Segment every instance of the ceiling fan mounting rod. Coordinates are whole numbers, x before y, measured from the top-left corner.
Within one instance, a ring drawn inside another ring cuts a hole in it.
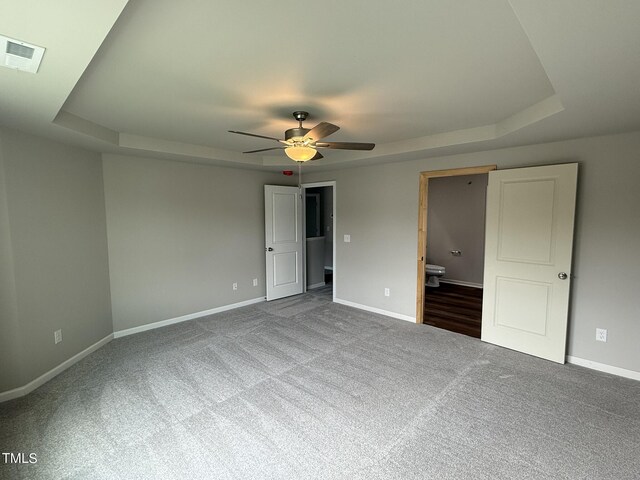
[[[304,111],[295,111],[294,113],[293,111],[293,116],[299,123],[299,128],[302,129],[302,122],[306,120],[309,114],[308,112]]]

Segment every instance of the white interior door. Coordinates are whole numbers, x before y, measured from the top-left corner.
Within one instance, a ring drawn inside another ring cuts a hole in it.
[[[575,204],[577,177],[577,164],[557,165],[494,171],[489,173],[487,196],[484,286],[481,340],[560,363],[565,363],[565,355]]]
[[[265,239],[266,267],[266,293],[267,301],[303,293],[303,256],[301,200],[300,189],[296,187],[265,185]]]

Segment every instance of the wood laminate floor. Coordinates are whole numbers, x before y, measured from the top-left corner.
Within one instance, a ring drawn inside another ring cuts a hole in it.
[[[425,306],[423,323],[470,336],[480,338],[481,327],[482,301],[483,289],[442,283],[437,288],[425,287]]]

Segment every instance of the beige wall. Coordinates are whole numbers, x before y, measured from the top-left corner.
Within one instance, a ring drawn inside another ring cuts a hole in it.
[[[0,223],[4,227],[1,235],[3,243],[0,253],[3,264],[13,268],[13,284],[15,288],[15,312],[5,317],[5,305],[2,309],[2,337],[8,331],[15,341],[12,358],[20,358],[20,375],[10,375],[0,387],[0,392],[22,386],[108,335],[112,332],[104,200],[101,159],[99,155],[10,130],[0,130],[4,177],[3,194],[6,200],[6,218],[3,222],[2,203],[0,199]],[[55,329],[63,329],[63,343],[54,345]]]
[[[574,261],[568,347],[569,355],[638,372],[640,368],[640,356],[637,352],[640,344],[640,301],[637,294],[640,289],[640,256],[637,251],[640,237],[640,222],[637,210],[640,203],[640,132],[592,138],[373,166],[305,174],[306,182],[337,180],[337,298],[405,315],[415,316],[418,191],[420,171],[495,164],[501,169],[546,164],[576,162],[580,163],[575,234]],[[608,343],[595,342],[595,327],[608,328]],[[351,234],[351,243],[343,243],[343,234]],[[391,288],[391,297],[384,297],[384,287]]]
[[[279,174],[105,154],[103,163],[107,212],[107,222],[114,331],[118,331],[233,304],[265,296],[264,215],[264,184],[289,184],[291,180]],[[238,291],[231,290],[233,282],[238,282]],[[254,278],[260,280],[257,288],[251,284]]]

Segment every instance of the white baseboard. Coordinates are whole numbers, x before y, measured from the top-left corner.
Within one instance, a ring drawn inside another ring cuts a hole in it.
[[[322,282],[307,286],[307,290],[311,290],[313,289],[322,287],[326,285],[326,284],[324,281]]]
[[[266,301],[265,296],[256,298],[233,304],[223,306],[174,318],[155,322],[114,332],[114,338],[118,338],[158,328],[210,315]]]
[[[603,372],[627,378],[640,381],[640,372],[635,371],[613,366],[592,361],[572,356],[567,356],[566,359],[568,363]]]
[[[442,283],[447,283],[456,285],[465,286],[476,288],[483,288],[483,284],[481,284],[470,282],[457,280],[447,279],[442,279],[438,280]]]
[[[34,390],[50,380],[87,356],[100,348],[109,342],[114,338],[114,334],[110,334],[52,369],[23,386],[4,392],[0,392],[0,403],[27,395]]]
[[[337,298],[334,298],[334,302],[340,304],[367,311],[380,314],[394,318],[407,321],[414,323],[416,322],[416,318],[406,315],[377,308],[364,305]]]
[[[177,323],[182,322],[225,311],[266,301],[265,296],[245,301],[208,310],[186,315],[179,317],[118,331],[108,335],[99,341],[85,349],[39,377],[25,385],[5,392],[0,392],[0,403],[27,395],[31,392],[67,369],[85,357],[103,346],[113,339]]]

